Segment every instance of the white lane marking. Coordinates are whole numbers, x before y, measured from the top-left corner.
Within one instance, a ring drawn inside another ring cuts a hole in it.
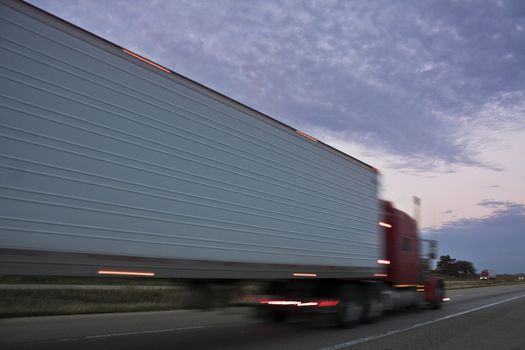
[[[188,327],[173,328],[165,329],[152,330],[144,331],[130,332],[116,333],[104,334],[85,336],[84,337],[68,338],[59,339],[59,341],[63,341],[84,340],[102,338],[112,337],[125,336],[134,335],[149,334],[162,333],[182,331],[189,330],[206,328],[206,326],[190,326]]]
[[[327,347],[318,350],[336,350],[353,346],[359,344],[378,339],[393,335],[404,332],[431,324],[439,322],[460,316],[477,311],[501,304],[521,298],[525,297],[525,294],[503,300],[471,309],[446,316],[433,320],[420,323],[404,328],[396,330],[389,331],[385,333],[377,335],[366,337]]]

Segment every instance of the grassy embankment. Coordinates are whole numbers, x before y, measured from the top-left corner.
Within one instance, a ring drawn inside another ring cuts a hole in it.
[[[0,289],[0,317],[14,317],[29,316],[74,314],[120,312],[154,311],[161,310],[172,310],[182,308],[183,304],[180,291],[176,289],[137,289],[133,287],[125,287],[121,289],[90,289],[86,290],[78,289],[24,289],[10,290]]]
[[[184,308],[187,303],[187,292],[176,280],[144,278],[115,278],[99,277],[87,278],[65,277],[36,277],[9,276],[0,278],[0,318],[11,317],[50,315],[81,314],[90,313],[123,312],[170,310]],[[23,285],[17,289],[8,289],[1,287],[7,284]],[[38,287],[43,285],[54,285],[58,287],[53,289],[43,289]],[[118,286],[115,288],[106,289],[108,286]],[[153,288],[146,288],[142,286],[148,286]],[[27,284],[27,288],[22,286]],[[86,289],[81,288],[86,285]]]
[[[503,285],[521,283],[525,283],[525,281],[518,281],[515,275],[498,275],[496,280],[481,280],[477,277],[463,277],[441,276],[445,281],[445,285],[447,290],[456,289],[472,288],[485,287],[489,287]]]

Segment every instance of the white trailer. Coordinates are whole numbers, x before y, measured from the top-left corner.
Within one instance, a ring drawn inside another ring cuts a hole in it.
[[[375,169],[297,130],[136,54],[23,2],[2,0],[0,4],[0,274],[96,275],[102,271],[138,272],[157,276],[203,279],[282,279],[313,275],[320,278],[366,278],[382,271],[378,261],[384,254],[379,230],[378,173]]]

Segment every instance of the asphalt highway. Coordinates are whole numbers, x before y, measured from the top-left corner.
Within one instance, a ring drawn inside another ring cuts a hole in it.
[[[284,324],[275,324],[263,322],[250,316],[250,308],[233,308],[215,311],[180,311],[18,318],[0,320],[0,349],[220,349],[306,349],[319,350],[352,349],[507,349],[511,350],[525,349],[525,284],[519,285],[457,290],[448,292],[451,299],[441,310],[421,310],[397,313],[385,316],[378,323],[361,325],[346,330],[329,327],[321,321],[309,321],[293,320]]]

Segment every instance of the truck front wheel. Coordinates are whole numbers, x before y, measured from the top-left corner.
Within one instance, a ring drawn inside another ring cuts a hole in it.
[[[434,300],[431,305],[432,309],[440,309],[442,306],[442,300],[444,296],[444,289],[442,285],[440,284],[436,287]]]

